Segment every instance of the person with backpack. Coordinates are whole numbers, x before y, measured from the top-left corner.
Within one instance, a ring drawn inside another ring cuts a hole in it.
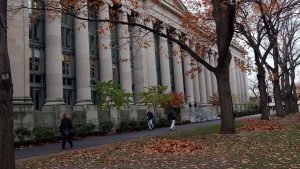
[[[153,122],[154,118],[154,116],[150,109],[151,108],[148,108],[147,115],[148,129],[151,130],[154,128]]]
[[[171,122],[170,130],[173,130],[171,131],[175,130],[176,115],[175,108],[173,107],[170,112],[168,117]]]
[[[62,138],[62,150],[66,149],[65,148],[66,141],[68,141],[69,144],[72,149],[73,145],[73,144],[71,140],[74,134],[73,126],[72,123],[71,119],[67,117],[67,113],[63,113],[62,120],[61,118],[60,130]]]

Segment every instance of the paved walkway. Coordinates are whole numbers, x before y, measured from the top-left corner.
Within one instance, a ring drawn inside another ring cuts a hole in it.
[[[159,128],[152,131],[141,131],[129,133],[111,135],[107,136],[93,137],[80,140],[74,142],[74,147],[71,149],[66,149],[65,151],[90,147],[114,143],[118,142],[131,140],[139,138],[146,137],[158,136],[166,134],[170,132],[168,128]],[[15,152],[15,159],[20,159],[38,156],[51,154],[61,152],[61,143],[54,143],[52,144],[48,144],[40,146],[28,147],[21,149],[16,149]],[[200,123],[193,123],[184,125],[176,126],[176,131],[174,132],[186,130],[217,124],[220,124],[220,120],[215,120],[211,121],[208,121]],[[240,120],[244,118],[251,118],[258,117],[261,115],[251,115],[253,116],[248,116],[240,118],[235,119]],[[68,147],[68,143],[67,146],[65,147]]]

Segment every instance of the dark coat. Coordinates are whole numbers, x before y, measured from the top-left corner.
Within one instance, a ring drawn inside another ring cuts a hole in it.
[[[147,114],[147,119],[148,121],[154,118],[154,116],[152,112],[150,111],[148,111]]]
[[[67,118],[63,118],[61,121],[60,128],[60,132],[64,133],[64,131],[68,130],[73,129],[73,127],[71,119],[70,120],[67,116]]]
[[[171,110],[168,116],[169,120],[176,120],[176,112],[173,110]]]

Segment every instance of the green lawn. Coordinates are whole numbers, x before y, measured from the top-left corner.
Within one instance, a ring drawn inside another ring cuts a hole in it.
[[[192,168],[244,168],[283,168],[300,168],[300,132],[299,128],[300,124],[300,119],[299,122],[284,124],[286,126],[285,130],[265,132],[267,131],[257,132],[243,132],[233,135],[223,135],[217,134],[220,126],[216,125],[180,132],[173,132],[167,135],[153,138],[145,138],[141,139],[80,150],[76,150],[68,152],[17,161],[17,168],[34,168],[62,168],[66,169],[101,168],[185,168],[189,169]],[[235,126],[242,126],[240,123]],[[168,148],[173,151],[168,152]],[[300,117],[298,113],[296,117]],[[162,153],[156,151],[163,151]]]

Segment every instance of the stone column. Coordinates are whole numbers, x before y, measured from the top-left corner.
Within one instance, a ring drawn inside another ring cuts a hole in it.
[[[173,49],[174,53],[172,57],[173,57],[174,76],[175,84],[175,91],[178,93],[182,92],[183,94],[184,92],[183,78],[182,69],[182,62],[181,55],[180,46],[174,42],[173,43]],[[177,38],[178,40],[178,38],[177,34],[175,38]]]
[[[75,19],[75,42],[76,64],[76,90],[77,94],[76,105],[83,105],[92,104],[91,96],[90,79],[90,65],[89,42],[89,37],[88,22],[83,20]],[[81,12],[87,12],[87,7],[81,8]],[[79,15],[80,17],[84,17],[84,13],[80,13]],[[86,25],[85,27],[81,25]]]
[[[146,49],[145,47],[147,58],[147,63],[151,66],[146,67],[149,69],[147,70],[148,76],[148,86],[157,86],[157,81],[156,58],[155,53],[154,40],[154,36],[152,32],[144,31],[146,33],[144,36],[144,43],[146,43],[149,45]],[[150,28],[153,28],[153,24],[151,19],[147,19],[149,20],[145,20],[145,25]]]
[[[243,76],[244,72],[243,72],[240,70],[239,69],[239,74],[241,81],[241,102],[244,103],[245,101],[245,87],[244,74]]]
[[[111,45],[110,31],[110,27],[108,22],[99,22],[98,25],[98,27],[103,29],[105,31],[101,33],[98,33],[99,55],[100,71],[100,80],[102,81],[106,81],[113,80],[112,62]],[[109,8],[108,4],[104,3],[102,7],[101,5],[99,11],[99,15],[98,17],[100,20],[109,19]]]
[[[200,94],[200,98],[201,104],[207,104],[208,102],[207,97],[206,86],[205,73],[205,69],[203,65],[201,67],[200,73],[198,74],[199,84]],[[198,65],[199,67],[199,64]]]
[[[166,38],[160,37],[160,42],[159,46],[160,50],[160,61],[161,75],[162,85],[164,86],[168,86],[167,93],[171,91],[171,82],[170,73],[169,56],[170,58],[168,51],[168,43]],[[166,28],[162,28],[161,31],[161,33],[166,34]]]
[[[118,39],[119,56],[120,76],[120,81],[122,89],[130,93],[132,93],[132,78],[131,67],[130,52],[130,48],[129,43],[130,35],[128,29],[128,25],[126,25],[118,24]],[[119,11],[118,16],[119,20],[124,22],[128,22],[127,13],[125,12]]]
[[[211,76],[211,72],[206,68],[204,68],[205,75],[206,89],[207,103],[210,101],[210,97],[212,96],[212,89]],[[205,60],[208,64],[209,62],[209,58],[205,58]],[[210,57],[212,56],[207,56]]]
[[[195,103],[200,103],[200,98],[199,83],[199,77],[198,79],[199,74],[198,71],[194,71],[193,74],[194,76],[192,80],[193,80],[193,85],[194,95]],[[198,66],[197,60],[196,62],[193,58],[192,60],[192,68],[197,68]]]
[[[248,77],[246,71],[244,74],[245,88],[245,102],[248,102]]]
[[[191,59],[189,54],[185,51],[183,51],[182,54],[184,61],[184,70],[183,74],[185,79],[185,85],[187,100],[188,103],[193,103],[195,102],[194,95],[193,85],[193,81],[191,77],[191,74],[187,74],[189,73],[187,72],[191,70]],[[189,42],[187,40],[185,44],[189,46]]]
[[[236,75],[235,61],[234,57],[233,57],[230,63],[229,74],[230,78],[230,82],[231,92],[233,97],[238,97],[238,92],[237,83],[238,83]]]
[[[133,42],[133,46],[134,60],[133,58],[134,66],[134,77],[135,83],[134,81],[135,87],[135,92],[137,92],[137,93],[145,91],[148,87],[148,76],[147,69],[148,71],[147,55],[143,47],[143,29],[142,29],[138,27],[133,27],[132,30]],[[135,22],[140,24],[144,24],[144,23],[143,19],[139,16],[135,18]]]
[[[241,96],[241,92],[240,87],[241,89],[241,83],[240,82],[241,80],[239,74],[239,68],[235,66],[236,78],[237,82],[236,80],[237,90],[238,96],[237,94],[238,98],[238,102],[241,103],[241,98],[242,100]],[[237,62],[237,60],[234,61]]]
[[[46,63],[46,84],[47,97],[45,105],[60,105],[64,104],[63,93],[62,70],[62,54],[61,31],[61,15],[62,14],[58,13],[53,14],[53,11],[50,11],[46,10],[45,13],[45,25],[46,33],[45,37],[46,37],[45,41]],[[48,15],[54,15],[58,16],[57,18],[53,20],[48,17]]]
[[[217,94],[218,90],[217,86],[217,82],[215,74],[213,72],[209,72],[211,73],[211,78],[212,90],[212,94],[216,94],[215,93]],[[215,67],[215,55],[211,55],[209,58],[209,62],[211,66]]]
[[[11,68],[11,72],[13,87],[13,98],[14,110],[16,109],[15,105],[22,105],[20,108],[23,109],[24,107],[23,105],[32,105],[32,100],[30,96],[30,79],[29,58],[32,58],[29,45],[29,20],[28,9],[23,8],[25,9],[21,9],[17,14],[7,11],[7,44],[10,61]],[[14,1],[8,1],[8,6],[13,5],[20,5],[23,3],[19,0]],[[31,109],[31,106],[29,107],[25,107],[30,109]]]

